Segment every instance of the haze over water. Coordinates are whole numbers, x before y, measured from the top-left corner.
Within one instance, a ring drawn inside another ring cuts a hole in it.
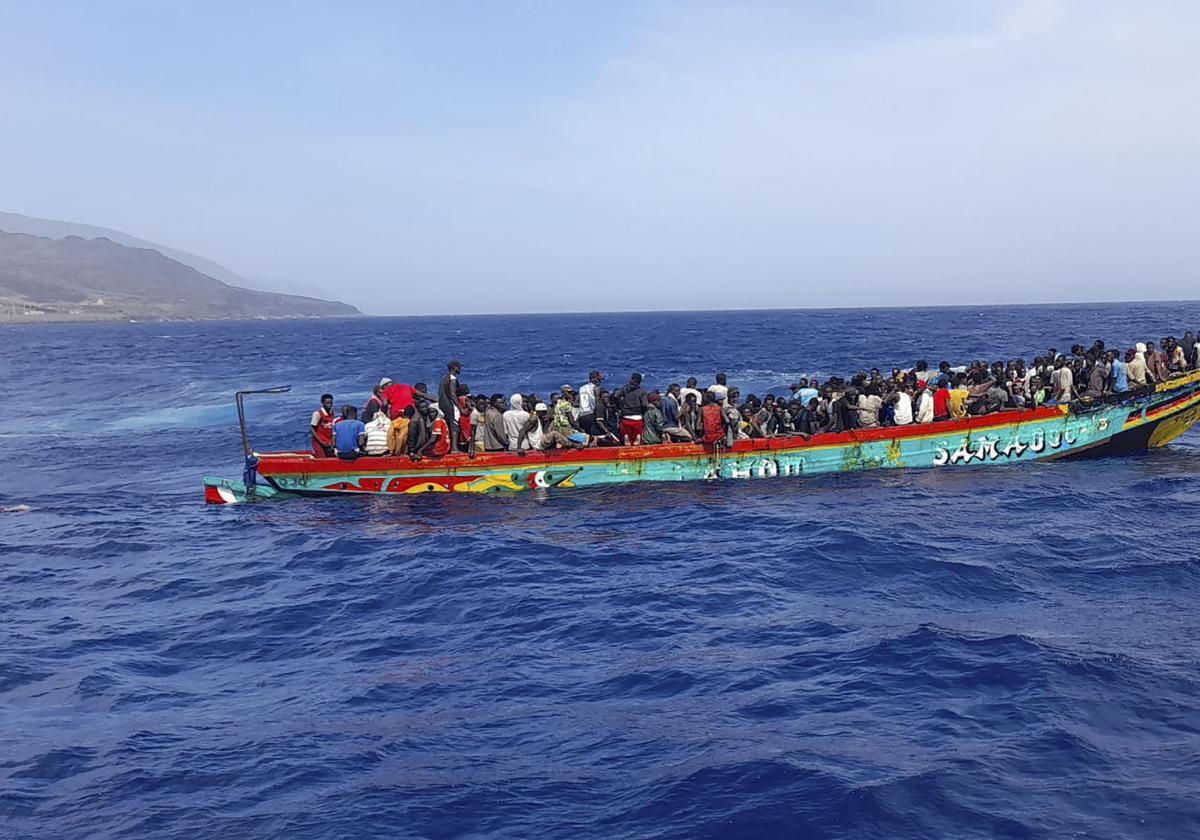
[[[1200,303],[899,310],[485,317],[296,322],[129,324],[0,328],[0,361],[12,409],[0,421],[0,506],[31,509],[0,515],[0,831],[14,837],[879,837],[1193,837],[1200,833],[1200,693],[1195,501],[1200,439],[1194,430],[1168,449],[1126,458],[1002,467],[612,488],[484,497],[342,498],[211,509],[202,505],[201,476],[241,474],[233,390],[290,383],[293,394],[252,403],[251,434],[258,449],[305,448],[307,416],[322,390],[359,405],[380,375],[433,382],[451,356],[464,361],[462,380],[480,391],[553,390],[598,366],[617,381],[636,368],[655,386],[723,370],[747,393],[781,392],[801,374],[850,374],[859,367],[1033,355],[1100,337],[1119,345],[1200,326]]]

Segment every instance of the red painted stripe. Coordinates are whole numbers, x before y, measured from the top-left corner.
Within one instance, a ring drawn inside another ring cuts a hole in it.
[[[662,444],[642,447],[599,447],[580,450],[562,450],[539,452],[522,455],[514,453],[484,453],[471,460],[464,453],[414,462],[405,456],[365,457],[352,461],[321,459],[293,453],[262,453],[258,470],[263,476],[314,475],[351,475],[367,473],[457,469],[477,470],[510,468],[519,471],[557,462],[632,462],[706,457],[712,453],[712,447],[700,444]],[[879,440],[887,441],[958,433],[1066,417],[1058,407],[1044,407],[1027,411],[1013,411],[926,424],[822,434],[807,441],[800,437],[786,437],[736,441],[732,454],[741,454],[813,447],[840,446]]]

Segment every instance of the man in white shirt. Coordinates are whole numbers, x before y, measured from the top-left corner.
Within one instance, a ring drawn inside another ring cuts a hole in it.
[[[915,422],[918,424],[929,423],[933,422],[934,412],[934,403],[933,396],[929,388],[919,382],[918,386],[919,390],[916,396]]]
[[[913,421],[912,386],[906,382],[895,392],[889,396],[889,401],[893,403],[893,420],[897,426],[910,425]]]
[[[702,404],[702,395],[697,386],[697,379],[694,377],[689,377],[686,381],[686,386],[680,390],[679,402],[681,407],[686,404],[688,394],[693,394],[695,398],[695,402],[698,407]]]
[[[589,381],[579,389],[579,406],[577,420],[579,427],[586,432],[591,428],[596,408],[600,386],[605,376],[598,370],[592,370],[589,375]]]
[[[715,379],[715,384],[709,386],[707,391],[714,394],[714,396],[718,402],[726,401],[728,395],[727,378],[725,373],[717,373]]]

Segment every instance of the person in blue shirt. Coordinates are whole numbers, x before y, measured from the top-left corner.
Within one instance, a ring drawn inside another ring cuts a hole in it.
[[[344,411],[344,418],[337,422],[334,427],[334,448],[338,457],[344,460],[353,460],[361,454],[365,446],[366,434],[365,425],[357,419],[358,413],[356,408],[352,406],[347,406]]]

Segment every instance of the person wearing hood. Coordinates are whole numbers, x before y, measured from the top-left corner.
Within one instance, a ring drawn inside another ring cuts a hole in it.
[[[370,420],[365,423],[366,435],[364,450],[368,456],[384,456],[390,454],[389,445],[389,434],[393,422],[388,415],[385,405],[377,405]]]
[[[1148,371],[1145,360],[1146,344],[1138,342],[1132,351],[1132,355],[1128,358],[1126,371],[1129,383],[1132,387],[1145,387],[1148,383]]]
[[[520,448],[529,449],[530,445],[524,433],[530,421],[530,413],[524,409],[524,398],[519,394],[514,394],[509,398],[510,410],[503,412],[503,425],[509,451],[515,451]]]

